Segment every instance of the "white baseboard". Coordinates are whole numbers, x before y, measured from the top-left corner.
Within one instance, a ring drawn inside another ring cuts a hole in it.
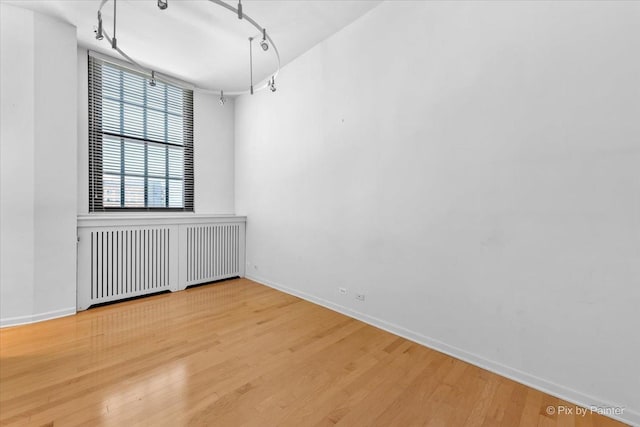
[[[42,313],[24,316],[5,318],[0,319],[0,328],[38,322],[76,314],[76,307],[71,307],[69,308]]]
[[[445,343],[399,326],[318,297],[287,287],[263,278],[247,274],[245,278],[295,296],[338,312],[417,343],[492,372],[553,396],[586,408],[596,407],[603,408],[612,408],[621,406],[594,397],[530,374],[481,357]],[[613,419],[636,426],[640,426],[640,412],[624,408],[624,414],[620,416],[609,416]]]

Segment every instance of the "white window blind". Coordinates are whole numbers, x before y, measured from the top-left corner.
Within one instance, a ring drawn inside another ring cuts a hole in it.
[[[89,55],[89,212],[113,210],[170,210],[193,211],[193,91],[159,81],[152,85],[147,77]]]

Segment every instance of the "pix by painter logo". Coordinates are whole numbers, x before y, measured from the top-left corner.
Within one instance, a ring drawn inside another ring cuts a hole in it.
[[[556,406],[550,405],[546,407],[546,413],[549,415],[572,415],[585,417],[588,414],[596,414],[608,416],[617,415],[624,415],[624,407],[595,406],[591,406],[588,408],[572,405],[560,405]]]

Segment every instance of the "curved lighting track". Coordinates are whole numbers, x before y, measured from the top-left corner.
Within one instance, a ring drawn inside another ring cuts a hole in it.
[[[262,37],[266,38],[274,52],[277,60],[277,70],[263,84],[256,86],[245,91],[227,92],[222,89],[216,90],[204,90],[202,91],[212,93],[222,96],[227,95],[234,96],[248,94],[265,89],[274,85],[275,78],[279,73],[281,65],[280,55],[276,45],[264,27],[261,26],[253,19],[244,12],[240,13],[238,9],[220,0],[207,0],[210,2],[227,9],[248,22],[259,31],[259,35],[255,35],[249,38],[250,44],[255,40],[262,40]],[[115,37],[113,38],[109,35],[102,25],[101,16],[103,7],[111,0],[102,0],[97,12],[98,16],[100,32],[109,43],[125,60],[131,64],[152,81],[159,76],[163,76],[163,74],[141,65],[121,49],[114,41]],[[116,29],[115,26],[116,21],[115,6],[115,0],[114,0],[114,34]],[[171,76],[165,75],[164,76],[171,79]]]

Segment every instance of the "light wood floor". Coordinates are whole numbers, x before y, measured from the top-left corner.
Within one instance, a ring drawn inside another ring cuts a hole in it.
[[[548,414],[546,408],[573,405],[321,307],[243,279],[89,310],[72,317],[0,330],[0,425],[53,425],[172,426],[189,425],[234,426],[413,426],[618,426],[622,424],[597,415],[576,416]]]

